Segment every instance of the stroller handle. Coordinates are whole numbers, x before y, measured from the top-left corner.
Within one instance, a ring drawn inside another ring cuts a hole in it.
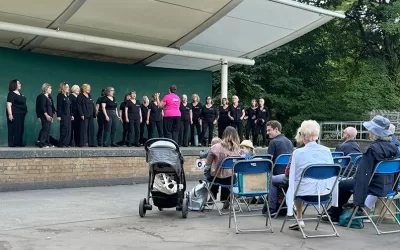
[[[179,152],[179,147],[177,143],[173,140],[168,138],[155,138],[148,140],[145,144],[145,149],[147,153],[149,147],[154,143],[160,141],[166,141],[172,143],[175,147],[175,149],[179,154],[180,150]]]

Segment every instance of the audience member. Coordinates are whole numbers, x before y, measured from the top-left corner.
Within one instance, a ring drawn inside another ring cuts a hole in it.
[[[352,127],[348,127],[343,131],[343,135],[342,139],[345,141],[342,144],[337,147],[335,151],[338,152],[343,152],[345,156],[349,155],[351,153],[359,153],[361,152],[360,148],[358,144],[355,140],[356,136],[357,136],[357,132],[356,128]]]
[[[267,133],[272,140],[269,144],[267,152],[268,154],[272,155],[272,159],[274,163],[275,161],[279,155],[284,154],[291,154],[293,151],[293,144],[285,135],[281,134],[282,127],[280,123],[277,120],[267,121]],[[273,175],[277,175],[284,174],[286,166],[287,165],[280,165],[280,164],[274,166],[274,170]]]

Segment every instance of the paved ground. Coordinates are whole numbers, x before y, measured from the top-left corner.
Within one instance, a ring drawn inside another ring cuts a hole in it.
[[[196,212],[191,212],[188,219],[182,219],[179,213],[173,210],[160,212],[152,210],[145,218],[138,217],[138,205],[140,198],[145,196],[146,185],[99,187],[55,190],[46,190],[0,193],[0,250],[18,249],[35,250],[62,249],[77,249],[81,250],[94,249],[116,250],[135,249],[282,249],[381,249],[400,249],[399,234],[376,236],[370,225],[362,230],[347,230],[338,226],[340,238],[309,239],[302,239],[300,232],[285,230],[283,234],[279,230],[282,223],[282,219],[273,220],[275,233],[253,233],[236,235],[233,229],[228,229],[228,221],[226,216],[218,216],[215,211],[202,213]],[[245,222],[254,227],[263,226],[264,216],[255,218],[243,218],[241,222]],[[309,231],[314,231],[311,223],[306,225]],[[322,230],[328,230],[327,225],[322,225]],[[195,182],[188,185],[193,186]]]

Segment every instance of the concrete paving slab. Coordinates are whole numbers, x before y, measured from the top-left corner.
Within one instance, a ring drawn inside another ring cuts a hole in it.
[[[284,233],[279,232],[283,219],[273,219],[274,233],[250,233],[236,235],[233,228],[228,229],[228,216],[218,216],[216,211],[206,212],[190,212],[188,219],[182,219],[179,213],[172,209],[161,212],[157,210],[149,211],[145,218],[138,217],[138,208],[139,200],[146,195],[147,185],[135,185],[131,186],[123,186],[46,190],[0,193],[0,250],[18,249],[25,250],[51,250],[56,249],[103,250],[115,249],[119,250],[134,249],[251,249],[358,249],[398,249],[400,245],[399,234],[377,236],[371,226],[367,224],[365,229],[359,230],[345,230],[341,227],[337,227],[341,238],[308,239],[304,240],[299,232],[285,229]],[[250,226],[262,228],[265,223],[265,218],[261,216],[252,218],[242,218],[240,222]],[[307,223],[307,230],[312,233],[316,224]],[[322,224],[320,229],[330,233],[328,225]],[[196,182],[189,182],[188,188],[194,186]]]

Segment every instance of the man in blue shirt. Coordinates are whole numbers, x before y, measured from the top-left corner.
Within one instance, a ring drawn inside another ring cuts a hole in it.
[[[342,144],[337,147],[335,151],[338,152],[343,152],[345,156],[349,155],[351,153],[362,153],[358,144],[355,140],[356,136],[357,136],[357,132],[356,128],[352,127],[348,127],[343,131],[343,135],[342,139],[345,141]]]
[[[272,160],[273,160],[274,163],[275,161],[279,155],[284,154],[291,154],[293,151],[293,144],[285,135],[281,134],[282,126],[279,122],[275,120],[272,120],[267,122],[267,133],[269,136],[269,138],[273,139],[269,144],[267,153],[273,156]],[[284,174],[286,166],[287,165],[275,165],[273,175],[275,175]]]

